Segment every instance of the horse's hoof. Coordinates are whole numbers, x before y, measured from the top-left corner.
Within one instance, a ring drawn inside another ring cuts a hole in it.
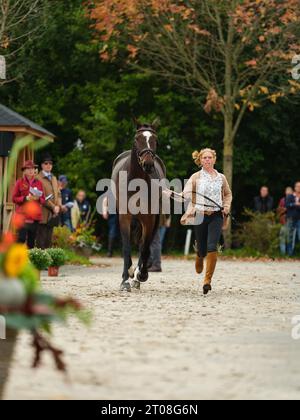
[[[121,283],[120,291],[123,292],[131,292],[131,286],[129,282],[130,281],[126,281]]]
[[[140,281],[134,280],[131,285],[131,287],[137,290],[141,290],[139,289],[141,288]]]
[[[210,292],[209,291],[213,290],[212,289],[211,285],[207,285],[209,284],[203,286],[203,294],[206,295]]]
[[[146,283],[149,277],[149,275],[147,272],[146,274],[138,273],[137,275],[137,279],[138,281],[144,283],[145,281]]]
[[[128,271],[129,276],[132,280],[134,278],[135,274],[135,269],[133,265]]]

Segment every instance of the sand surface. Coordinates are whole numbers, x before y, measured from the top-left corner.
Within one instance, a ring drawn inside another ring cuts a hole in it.
[[[60,279],[54,280],[43,276],[44,289],[63,295],[71,294],[81,300],[93,311],[94,319],[91,329],[87,329],[74,320],[69,323],[69,328],[54,327],[53,342],[64,349],[69,371],[68,378],[54,371],[52,360],[46,355],[42,368],[35,371],[30,369],[32,358],[29,336],[25,333],[20,335],[6,392],[6,399],[244,399],[300,399],[300,340],[292,340],[292,318],[300,314],[300,273],[299,262],[250,262],[220,261],[216,273],[213,293],[206,298],[201,294],[199,276],[194,275],[193,261],[170,260],[164,261],[164,273],[152,274],[148,283],[142,286],[142,291],[124,295],[118,292],[123,262],[117,258],[112,260],[103,259],[96,261],[104,267],[64,267]]]

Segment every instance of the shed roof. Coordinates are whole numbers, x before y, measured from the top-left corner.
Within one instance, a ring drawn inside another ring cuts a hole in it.
[[[55,139],[55,135],[39,125],[26,118],[12,110],[1,104],[0,105],[0,130],[8,131],[22,131],[16,129],[24,129],[24,131],[34,134],[39,137],[48,136]]]

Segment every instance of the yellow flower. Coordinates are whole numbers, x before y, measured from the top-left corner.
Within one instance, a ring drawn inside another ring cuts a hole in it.
[[[4,271],[7,276],[14,278],[19,276],[23,271],[29,262],[28,251],[26,245],[16,244],[11,247],[8,251],[5,258],[4,263]]]

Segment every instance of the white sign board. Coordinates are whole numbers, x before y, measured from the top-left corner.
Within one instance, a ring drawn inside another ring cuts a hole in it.
[[[4,317],[0,315],[0,340],[5,340],[6,338],[6,321]]]
[[[6,60],[4,56],[0,55],[0,79],[1,79],[5,80],[6,78]]]

